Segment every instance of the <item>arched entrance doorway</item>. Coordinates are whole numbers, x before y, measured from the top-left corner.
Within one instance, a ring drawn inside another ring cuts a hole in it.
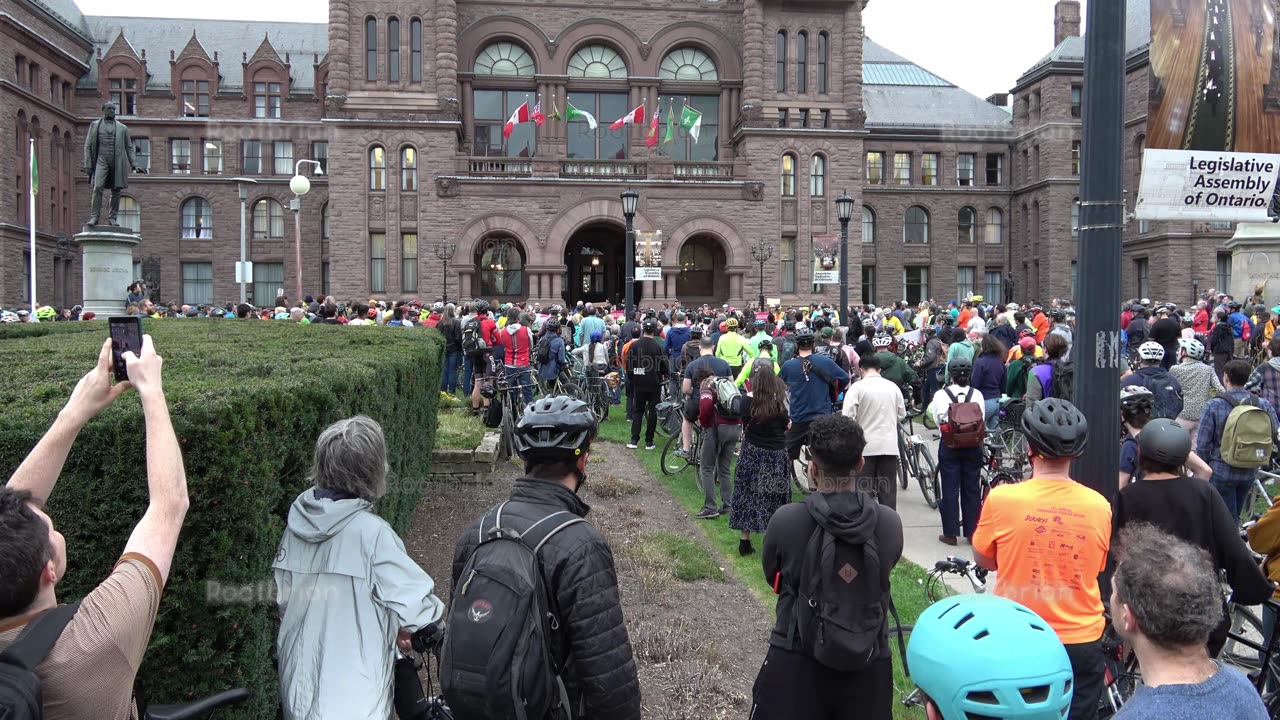
[[[477,247],[474,260],[476,276],[475,295],[480,298],[509,302],[524,301],[528,295],[525,289],[525,255],[523,245],[519,240],[510,236],[496,235],[484,239]]]
[[[564,300],[570,307],[579,301],[596,303],[609,302],[620,304],[625,300],[625,230],[606,224],[594,224],[581,229],[573,234],[566,246],[564,261],[566,269],[566,279],[564,285]],[[642,284],[638,282],[634,284],[634,299],[638,304],[642,297]]]
[[[702,234],[691,237],[682,244],[679,257],[680,271],[676,278],[676,293],[683,305],[698,305],[704,303],[716,305],[726,302],[730,294],[730,276],[722,270],[727,267],[727,254],[719,239],[711,235]]]

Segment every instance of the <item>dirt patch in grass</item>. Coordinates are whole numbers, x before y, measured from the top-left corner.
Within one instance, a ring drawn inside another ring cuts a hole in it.
[[[598,474],[590,476],[590,482],[587,486],[588,496],[608,500],[612,500],[637,494],[641,491],[641,487],[634,483],[609,475]]]
[[[725,581],[725,573],[713,558],[711,549],[693,539],[668,532],[660,532],[642,537],[637,545],[637,554],[643,561],[667,568],[676,579],[686,582],[701,580]]]

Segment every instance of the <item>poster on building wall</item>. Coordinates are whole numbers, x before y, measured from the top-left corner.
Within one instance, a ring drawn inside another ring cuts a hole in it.
[[[1266,221],[1280,169],[1280,42],[1271,0],[1151,0],[1150,90],[1146,139],[1135,216],[1144,220]]]
[[[832,234],[827,235],[814,235],[812,240],[813,248],[813,269],[812,280],[813,284],[839,284],[839,236]]]
[[[662,281],[662,252],[663,248],[662,231],[635,231],[635,281]]]

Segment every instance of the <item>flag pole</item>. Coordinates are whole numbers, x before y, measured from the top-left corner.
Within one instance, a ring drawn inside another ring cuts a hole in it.
[[[29,239],[30,247],[29,256],[31,319],[36,320],[37,300],[36,291],[37,283],[36,266],[36,194],[37,180],[34,173],[39,171],[36,164],[36,156],[35,139],[29,138],[29,192]]]

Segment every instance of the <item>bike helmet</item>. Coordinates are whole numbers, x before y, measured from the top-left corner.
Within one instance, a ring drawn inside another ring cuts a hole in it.
[[[1203,359],[1205,350],[1203,343],[1193,338],[1194,339],[1179,339],[1179,348],[1186,352],[1188,356],[1194,359]]]
[[[561,326],[560,318],[556,316],[551,316],[545,321],[545,326],[549,331],[558,332]]]
[[[437,301],[431,307],[431,312],[436,313],[441,313],[444,309],[444,303]]]
[[[1050,312],[1050,317],[1053,322],[1061,323],[1065,321],[1066,315],[1064,311],[1055,309]]]
[[[480,393],[483,398],[492,400],[497,394],[495,382],[487,381],[480,384]]]
[[[644,333],[654,335],[658,334],[660,330],[660,326],[657,320],[653,319],[648,319],[643,322],[642,328]]]
[[[691,339],[701,338],[704,333],[704,329],[702,325],[696,323],[691,325],[689,329]]]
[[[474,307],[477,314],[487,313],[490,309],[490,305],[488,301],[482,299],[475,302]]]
[[[540,399],[528,405],[515,428],[513,446],[518,455],[527,462],[537,460],[573,460],[588,449],[597,432],[598,426],[587,404],[571,396],[558,395]]]
[[[1143,414],[1150,415],[1154,408],[1154,395],[1151,390],[1141,385],[1131,385],[1121,388],[1120,403],[1122,411],[1132,414]]]
[[[17,323],[19,318],[17,314],[7,310],[0,313],[0,323]]]
[[[758,331],[764,329],[766,326],[766,321],[762,319],[756,319],[753,323],[753,327]]]
[[[796,327],[796,323],[792,319],[788,319],[784,321],[783,326],[785,332],[790,332],[794,331]]]
[[[1033,611],[1009,599],[985,594],[967,594],[946,598],[926,608],[914,625],[907,650],[906,664],[916,685],[931,699],[946,720],[981,717],[1011,720],[1060,720],[1070,707],[1074,674],[1068,654],[1052,628]]]
[[[596,343],[601,342],[603,338],[603,334],[599,331],[595,331],[590,334],[589,342]]]
[[[887,349],[891,347],[893,343],[893,339],[888,333],[879,333],[872,339],[872,346],[878,350],[883,349]]]
[[[733,317],[728,317],[721,326],[729,330],[733,330],[738,327],[738,323],[737,319]]]
[[[57,311],[51,306],[46,305],[39,307],[36,311],[36,318],[43,321],[52,319],[57,315]]]
[[[794,338],[798,347],[812,348],[815,342],[815,336],[813,330],[806,326],[802,326],[795,331]]]
[[[947,366],[947,372],[953,380],[958,377],[968,380],[967,379],[971,376],[973,368],[971,359],[961,357],[957,357],[950,362]]]
[[[1143,361],[1158,362],[1163,360],[1165,353],[1164,347],[1159,343],[1152,341],[1146,341],[1138,348],[1138,354]]]
[[[1185,464],[1192,449],[1192,440],[1188,431],[1171,419],[1160,418],[1152,420],[1144,426],[1138,438],[1138,447],[1140,456],[1169,467],[1180,467]]]
[[[1070,402],[1056,398],[1048,398],[1036,402],[1025,409],[1021,419],[1021,425],[1030,447],[1036,454],[1046,458],[1074,458],[1082,455],[1088,439],[1088,424],[1082,413]]]

